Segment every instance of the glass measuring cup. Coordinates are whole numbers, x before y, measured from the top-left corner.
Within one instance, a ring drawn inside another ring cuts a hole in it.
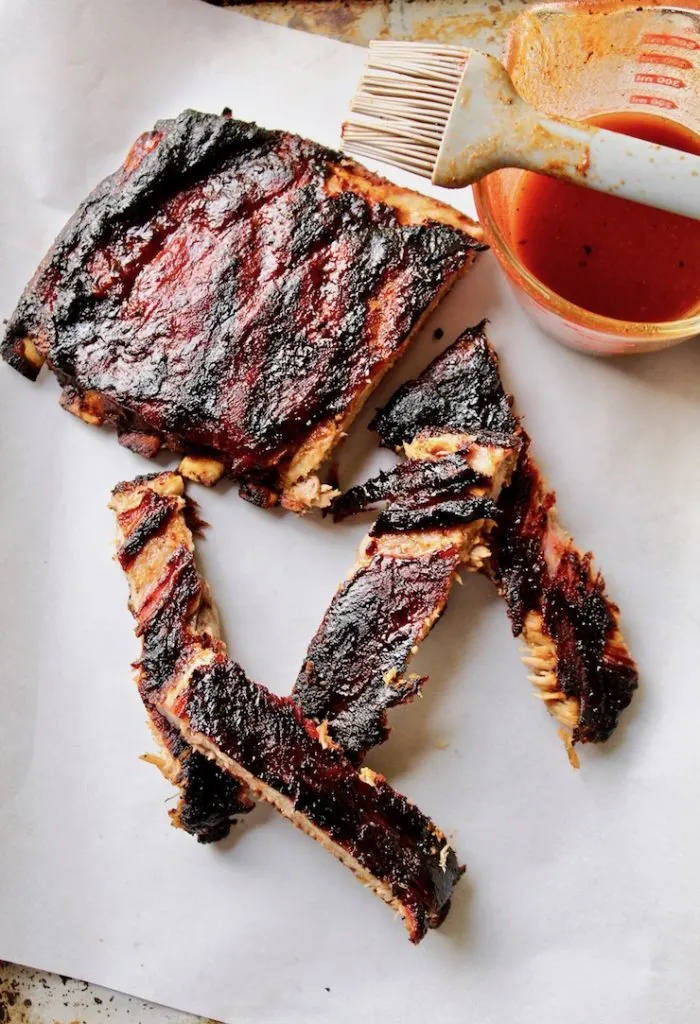
[[[700,0],[685,0],[679,5],[641,4],[636,0],[564,0],[560,2],[535,4],[518,17],[511,27],[504,62],[522,98],[544,112],[581,120],[604,113],[639,112],[661,115],[700,135]],[[512,207],[523,171],[509,168],[489,175],[473,187],[477,211],[487,239],[510,280],[524,309],[546,332],[570,346],[595,354],[621,354],[647,352],[675,345],[700,333],[700,308],[682,319],[657,323],[634,323],[591,313],[554,293],[528,271],[516,254],[512,232]]]

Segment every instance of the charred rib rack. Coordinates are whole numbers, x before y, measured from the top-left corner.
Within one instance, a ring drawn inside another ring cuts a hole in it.
[[[619,629],[619,609],[607,596],[602,575],[593,568],[591,555],[582,553],[558,523],[554,492],[547,487],[532,456],[529,439],[512,410],[512,400],[501,384],[497,358],[485,335],[483,323],[466,332],[416,379],[404,385],[372,422],[385,446],[396,448],[409,444],[421,431],[438,428],[477,432],[486,429],[518,434],[522,443],[518,466],[498,502],[497,526],[490,539],[492,554],[484,566],[505,598],[515,635],[522,635],[528,648],[523,660],[531,670],[530,678],[551,714],[560,722],[573,764],[578,762],[572,745],[579,742],[600,742],[609,738],[637,685],[637,670]],[[338,503],[341,509],[352,502],[352,493]]]
[[[218,619],[207,587],[201,583],[192,560],[192,535],[187,519],[193,520],[193,506],[186,501],[182,478],[173,472],[122,484],[114,490],[110,504],[116,515],[119,545],[116,555],[130,582],[130,607],[138,623],[137,631],[142,643],[141,657],[136,664],[136,682],[149,716],[149,725],[161,751],[146,756],[181,793],[176,807],[169,812],[173,824],[196,836],[202,842],[214,842],[226,836],[236,816],[248,812],[255,804],[239,781],[219,771],[215,765],[185,742],[177,729],[157,710],[162,691],[169,685],[179,661],[191,647],[205,646],[219,635]]]
[[[347,493],[334,504],[334,518],[342,518],[380,502],[388,502],[362,545],[355,568],[337,592],[310,646],[293,693],[306,715],[313,718],[356,761],[388,736],[387,709],[414,699],[426,679],[404,673],[413,654],[442,613],[460,566],[478,569],[489,552],[484,542],[498,514],[494,501],[515,465],[519,444],[515,438],[500,435],[423,432],[406,447],[409,461]]]
[[[261,685],[251,682],[239,666],[230,661],[218,633],[209,590],[197,571],[181,476],[170,472],[119,486],[112,497],[122,539],[118,555],[131,585],[131,608],[144,646],[138,666],[139,687],[149,709],[154,705],[190,750],[242,792],[266,801],[351,868],[360,880],[401,914],[413,943],[442,922],[449,908],[451,893],[463,870],[441,831],[409,801],[368,768],[356,769],[340,748],[310,722],[291,699],[277,697]]]
[[[281,501],[297,511],[329,502],[331,488],[314,475],[385,372],[400,355],[427,314],[470,262],[479,246],[470,233],[471,221],[451,208],[390,184],[339,154],[299,137],[221,116],[186,111],[174,120],[162,121],[136,141],[122,167],[98,185],[63,229],[23,294],[0,347],[4,359],[32,380],[45,360],[62,385],[62,405],[90,424],[114,424],[122,444],[150,458],[162,447],[184,452],[181,473],[206,484],[214,484],[224,472],[242,482],[241,495],[261,505]]]

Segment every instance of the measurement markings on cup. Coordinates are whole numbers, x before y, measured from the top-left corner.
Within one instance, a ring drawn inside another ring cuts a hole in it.
[[[641,38],[640,47],[665,47],[685,50],[686,52],[700,50],[700,41],[683,36],[663,33],[645,33]],[[695,66],[692,60],[672,53],[660,52],[650,49],[643,49],[636,57],[637,64],[651,64],[691,72]],[[658,86],[663,90],[680,90],[687,88],[687,83],[682,77],[658,72],[650,72],[636,71],[633,76],[634,83],[638,85]],[[668,97],[638,92],[628,96],[631,104],[670,110],[678,109],[678,103]]]

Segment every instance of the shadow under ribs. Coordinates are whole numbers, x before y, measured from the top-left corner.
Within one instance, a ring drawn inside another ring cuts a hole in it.
[[[362,882],[401,914],[412,941],[419,942],[428,928],[438,927],[448,911],[452,892],[463,871],[443,833],[409,801],[368,768],[356,769],[341,749],[306,718],[292,698],[282,698],[248,679],[240,666],[230,660],[219,634],[208,588],[197,571],[181,476],[171,472],[119,485],[112,498],[122,540],[118,555],[131,587],[131,606],[144,647],[137,666],[139,687],[149,710],[154,707],[196,755],[209,758],[212,769],[255,797],[266,801],[350,868]]]
[[[331,490],[315,474],[377,384],[443,294],[471,263],[480,245],[472,236],[473,222],[450,207],[387,182],[342,155],[297,136],[231,118],[191,111],[158,123],[135,142],[123,165],[95,188],[64,227],[22,295],[0,347],[3,359],[32,380],[45,360],[63,387],[62,405],[92,425],[114,424],[122,444],[150,458],[162,447],[186,453],[179,470],[202,483],[214,484],[224,472],[241,481],[241,495],[258,504],[281,503],[297,511],[329,502]]]
[[[413,700],[426,679],[405,673],[410,659],[442,613],[460,566],[477,570],[488,555],[487,536],[498,514],[495,501],[516,464],[519,442],[515,437],[482,432],[477,435],[435,431],[420,433],[406,449],[409,461],[347,492],[332,505],[336,520],[383,502],[387,503],[361,546],[355,568],[337,592],[307,652],[293,695],[307,716],[312,717],[356,761],[388,737],[387,708]]]
[[[486,338],[483,322],[466,331],[415,380],[404,384],[371,423],[384,446],[398,449],[410,443],[422,431],[437,427],[468,431],[485,429],[517,433],[523,445],[511,483],[501,493],[497,526],[490,538],[492,555],[483,565],[506,601],[514,635],[522,635],[527,647],[523,660],[531,670],[530,678],[551,714],[560,722],[572,763],[578,763],[573,744],[606,741],[615,729],[621,712],[629,705],[638,680],[636,667],[619,629],[619,608],[608,598],[602,575],[593,568],[591,553],[583,554],[558,523],[555,493],[547,486],[530,451],[530,439],[512,410],[512,399],[502,387],[497,357]]]

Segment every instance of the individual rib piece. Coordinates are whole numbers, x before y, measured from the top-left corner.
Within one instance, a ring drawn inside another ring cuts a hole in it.
[[[309,647],[293,693],[306,715],[313,718],[356,761],[388,736],[387,708],[413,700],[426,679],[405,673],[410,659],[442,613],[460,565],[476,570],[489,553],[484,541],[498,513],[494,502],[516,463],[519,441],[503,435],[424,432],[414,439],[406,453],[411,460],[347,493],[334,505],[334,517],[341,518],[381,501],[388,501],[361,547],[356,566],[336,594]]]
[[[130,582],[130,607],[139,624],[137,631],[142,643],[141,657],[135,666],[137,686],[149,716],[149,725],[161,751],[146,756],[181,793],[176,807],[169,812],[172,824],[197,837],[200,842],[214,842],[227,836],[235,816],[249,811],[254,805],[244,785],[225,774],[183,740],[179,732],[156,708],[162,689],[168,685],[179,661],[194,646],[206,645],[219,635],[218,619],[207,587],[202,585],[192,562],[192,534],[186,518],[194,522],[193,505],[185,500],[183,480],[177,473],[165,473],[121,484],[113,491],[110,507],[116,514],[118,533],[117,557]]]
[[[269,803],[348,866],[360,880],[401,914],[412,941],[419,942],[428,928],[437,927],[447,914],[453,889],[463,871],[443,833],[409,801],[368,768],[356,770],[340,748],[310,722],[290,698],[281,698],[248,679],[240,667],[228,659],[225,645],[217,635],[208,588],[197,571],[180,476],[168,473],[118,486],[113,501],[123,538],[119,554],[131,587],[131,607],[145,646],[138,666],[141,689],[182,737],[189,749],[194,749],[236,785]]]
[[[627,707],[638,684],[638,671],[619,628],[619,608],[609,599],[602,574],[593,567],[593,554],[580,552],[558,521],[554,495],[529,454],[522,462],[507,493],[502,496],[500,527],[494,546],[493,576],[508,605],[515,635],[521,633],[528,649],[522,660],[532,670],[529,677],[546,706],[563,727],[572,762],[577,765],[576,755],[569,744],[606,741],[615,729],[621,712]]]
[[[521,430],[518,419],[512,411],[512,399],[505,391],[501,381],[497,356],[489,344],[484,331],[486,320],[464,331],[460,337],[429,365],[418,378],[401,386],[383,409],[379,410],[370,424],[370,429],[377,431],[382,445],[397,450],[411,441],[420,431],[442,429],[499,431],[509,435]]]
[[[530,678],[553,716],[561,723],[572,763],[578,763],[572,745],[579,742],[600,742],[609,738],[637,685],[637,670],[619,629],[619,608],[608,598],[602,575],[593,568],[591,555],[582,553],[558,523],[554,492],[548,488],[530,452],[530,439],[511,410],[512,400],[500,382],[497,356],[488,343],[482,323],[466,332],[416,379],[402,386],[373,422],[383,445],[396,448],[412,440],[420,430],[439,425],[470,431],[486,428],[508,432],[517,430],[523,442],[518,467],[498,503],[501,514],[490,542],[493,555],[484,566],[506,601],[515,635],[522,635],[528,647],[524,660],[531,670]]]
[[[45,360],[63,387],[62,405],[91,424],[113,423],[122,444],[150,458],[162,447],[184,452],[182,473],[209,485],[225,473],[242,481],[241,495],[259,504],[282,503],[298,511],[330,501],[330,490],[314,475],[385,372],[399,356],[434,304],[471,263],[479,245],[470,233],[473,223],[452,208],[391,184],[344,157],[303,138],[217,115],[186,111],[174,120],[161,121],[136,141],[122,167],[96,187],[65,226],[23,294],[0,347],[4,359],[32,380]]]

